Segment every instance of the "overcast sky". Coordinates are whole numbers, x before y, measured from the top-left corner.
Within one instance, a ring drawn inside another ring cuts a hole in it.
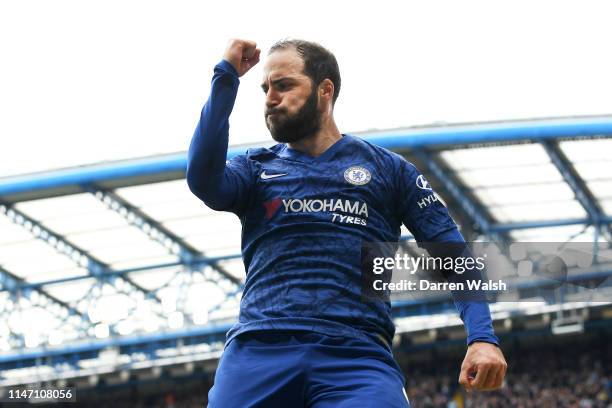
[[[612,55],[610,51],[612,7],[605,1],[381,1],[370,2],[320,1],[172,1],[0,0],[0,176],[186,150],[203,103],[207,99],[213,66],[220,60],[229,37],[254,39],[265,50],[278,39],[292,37],[318,41],[336,54],[343,80],[335,115],[342,132],[443,122],[455,122],[612,113]],[[262,77],[261,64],[243,77],[231,122],[230,144],[271,140],[263,121],[263,94],[259,86]]]

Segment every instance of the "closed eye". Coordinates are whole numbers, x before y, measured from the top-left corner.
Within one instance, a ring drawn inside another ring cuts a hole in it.
[[[271,82],[272,87],[276,90],[280,92],[283,92],[288,90],[292,88],[294,84],[293,80],[289,78],[279,78],[279,79],[272,81]],[[270,87],[266,84],[262,84],[261,87],[262,91],[267,94]]]
[[[275,84],[275,88],[279,91],[285,91],[289,89],[290,87],[290,85],[285,82],[281,82],[277,84]]]

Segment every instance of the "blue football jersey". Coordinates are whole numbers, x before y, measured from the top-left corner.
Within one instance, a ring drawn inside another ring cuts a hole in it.
[[[232,66],[225,61],[216,66],[211,94],[204,108],[190,147],[187,174],[190,189],[212,209],[235,212],[242,224],[242,252],[246,273],[246,280],[240,307],[239,322],[228,332],[228,341],[240,333],[255,330],[310,330],[328,335],[381,337],[390,345],[394,332],[390,302],[384,299],[362,299],[361,249],[366,242],[398,242],[402,222],[419,242],[455,242],[463,240],[447,210],[421,173],[401,156],[351,135],[345,135],[316,159],[280,143],[269,148],[254,148],[226,162],[230,115],[238,88],[238,78]],[[468,331],[468,341],[481,340],[495,343],[488,306],[478,302],[455,302]]]

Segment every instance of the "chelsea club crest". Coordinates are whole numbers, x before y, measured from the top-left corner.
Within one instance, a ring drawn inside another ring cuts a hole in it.
[[[364,185],[368,183],[371,179],[371,175],[370,171],[363,167],[359,166],[353,166],[344,171],[344,176],[345,180],[350,183],[354,185]]]

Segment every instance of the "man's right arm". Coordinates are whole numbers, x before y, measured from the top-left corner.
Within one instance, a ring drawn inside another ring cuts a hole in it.
[[[212,209],[239,212],[241,204],[248,193],[251,181],[248,165],[244,156],[238,156],[226,163],[229,133],[229,118],[236,98],[240,77],[259,61],[259,52],[251,41],[231,40],[222,61],[215,67],[210,96],[203,108],[189,148],[186,175],[187,182],[191,191]]]

